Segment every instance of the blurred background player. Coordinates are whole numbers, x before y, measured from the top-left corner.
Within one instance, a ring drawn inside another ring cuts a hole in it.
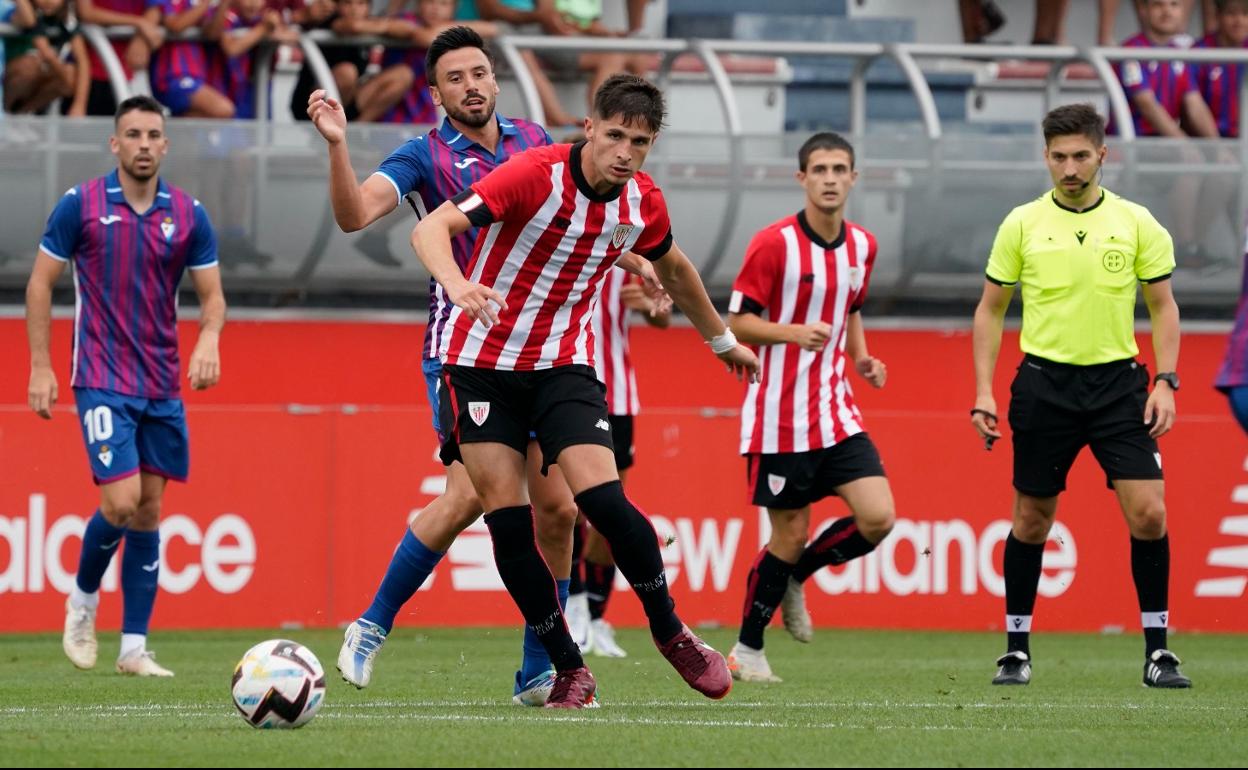
[[[50,420],[59,389],[49,356],[52,288],[68,264],[73,263],[76,300],[71,383],[94,481],[100,488],[100,504],[84,532],[75,586],[67,600],[63,648],[75,667],[90,670],[96,663],[98,646],[94,629],[101,579],[120,543],[125,541],[121,572],[124,611],[117,672],[142,676],[172,676],[172,672],[156,663],[145,642],[156,595],[160,564],[159,518],[166,480],[186,481],[189,470],[188,432],[181,395],[176,316],[178,285],[187,267],[200,304],[200,331],[186,374],[193,389],[211,388],[220,377],[218,341],[226,310],[219,273],[215,238],[208,216],[196,199],[161,180],[157,174],[168,147],[162,106],[148,96],[128,98],[119,106],[110,147],[118,162],[117,170],[68,190],[51,213],[27,289],[26,312],[31,361],[29,405],[40,416]]]
[[[433,101],[448,113],[441,126],[397,148],[363,184],[358,182],[350,161],[346,135],[346,117],[340,104],[323,98],[323,90],[312,93],[307,112],[328,145],[330,164],[330,195],[338,226],[347,233],[364,228],[391,212],[408,196],[417,212],[433,210],[521,150],[550,143],[550,137],[541,126],[495,114],[497,90],[492,59],[481,36],[463,25],[440,33],[429,48],[427,63]],[[482,516],[482,506],[461,463],[448,466],[446,491],[422,510],[406,530],[370,607],[349,627],[337,662],[345,680],[361,688],[369,684],[376,655],[392,627],[398,611],[418,590],[460,532]],[[547,475],[536,472],[540,461],[535,449],[528,479],[537,510],[539,536],[546,558],[561,579],[558,590],[565,601],[571,557],[571,532],[577,509],[556,467]],[[443,288],[431,279],[429,318],[421,361],[439,443],[446,439],[451,426],[441,424],[439,407],[442,373],[437,354],[452,307]],[[553,686],[550,661],[538,638],[527,632],[521,669],[517,672],[513,697],[527,705],[542,705]],[[452,246],[455,261],[466,266],[472,254],[474,230],[457,236]]]
[[[728,658],[733,677],[745,681],[777,682],[763,651],[765,629],[787,592],[786,624],[798,641],[809,641],[812,631],[801,594],[801,584],[823,566],[842,564],[871,552],[890,533],[895,519],[893,498],[877,449],[866,433],[847,376],[849,365],[874,387],[883,387],[888,373],[883,363],[869,354],[859,311],[864,304],[877,249],[874,235],[844,217],[844,208],[857,177],[853,147],[837,133],[817,133],[799,150],[796,178],[806,193],[804,209],[761,230],[752,240],[730,297],[730,326],[742,342],[758,346],[762,379],[751,385],[743,402],[741,452],[747,458],[747,475],[752,504],[767,507],[772,535],[750,569],[739,637]],[[852,515],[836,520],[807,545],[812,504],[832,494],[843,498]]]
[[[634,421],[640,407],[630,343],[631,318],[639,312],[653,328],[667,328],[671,321],[670,307],[647,296],[639,278],[621,269],[608,270],[592,322],[595,344],[595,364],[599,380],[604,383],[616,465],[621,484],[626,484],[627,475],[635,460]],[[606,657],[626,657],[626,653],[616,642],[613,627],[604,617],[616,574],[615,564],[605,538],[586,525],[582,516],[574,533],[578,541],[573,548],[572,582],[566,613],[573,639],[584,652]]]

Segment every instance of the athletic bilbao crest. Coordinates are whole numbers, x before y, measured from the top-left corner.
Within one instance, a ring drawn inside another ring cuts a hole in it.
[[[469,402],[469,416],[476,425],[482,426],[488,417],[490,409],[490,402]]]
[[[171,217],[166,217],[160,226],[167,243],[170,241],[176,228]]]
[[[784,488],[786,484],[786,477],[768,473],[768,485],[770,490],[773,495],[778,495]]]
[[[621,224],[616,226],[612,236],[612,246],[618,249],[622,247],[634,228],[634,225],[628,224]]]

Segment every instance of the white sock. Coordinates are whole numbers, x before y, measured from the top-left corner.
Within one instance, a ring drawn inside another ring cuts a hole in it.
[[[87,609],[94,610],[98,609],[99,601],[99,592],[85,593],[75,583],[69,595],[71,606],[77,609]]]
[[[121,648],[119,657],[125,657],[130,654],[136,653],[140,654],[145,651],[145,646],[146,634],[135,634],[123,633],[121,639]]]

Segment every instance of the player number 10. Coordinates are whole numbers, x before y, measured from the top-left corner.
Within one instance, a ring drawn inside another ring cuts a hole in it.
[[[106,406],[100,406],[86,411],[83,418],[84,425],[87,433],[88,443],[93,443],[110,438],[113,433],[113,422],[110,408]]]

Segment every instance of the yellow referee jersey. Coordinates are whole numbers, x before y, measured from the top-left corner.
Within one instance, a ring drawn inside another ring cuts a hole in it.
[[[1089,365],[1135,357],[1139,353],[1134,336],[1134,313],[1138,282],[1155,282],[1169,277],[1176,266],[1171,236],[1145,208],[1104,189],[1099,203],[1081,213],[1058,204],[1052,191],[1013,210],[1000,225],[986,269],[987,279],[1004,286],[1022,283],[1023,317],[1020,345],[1023,351],[1049,360],[1076,365]]]

